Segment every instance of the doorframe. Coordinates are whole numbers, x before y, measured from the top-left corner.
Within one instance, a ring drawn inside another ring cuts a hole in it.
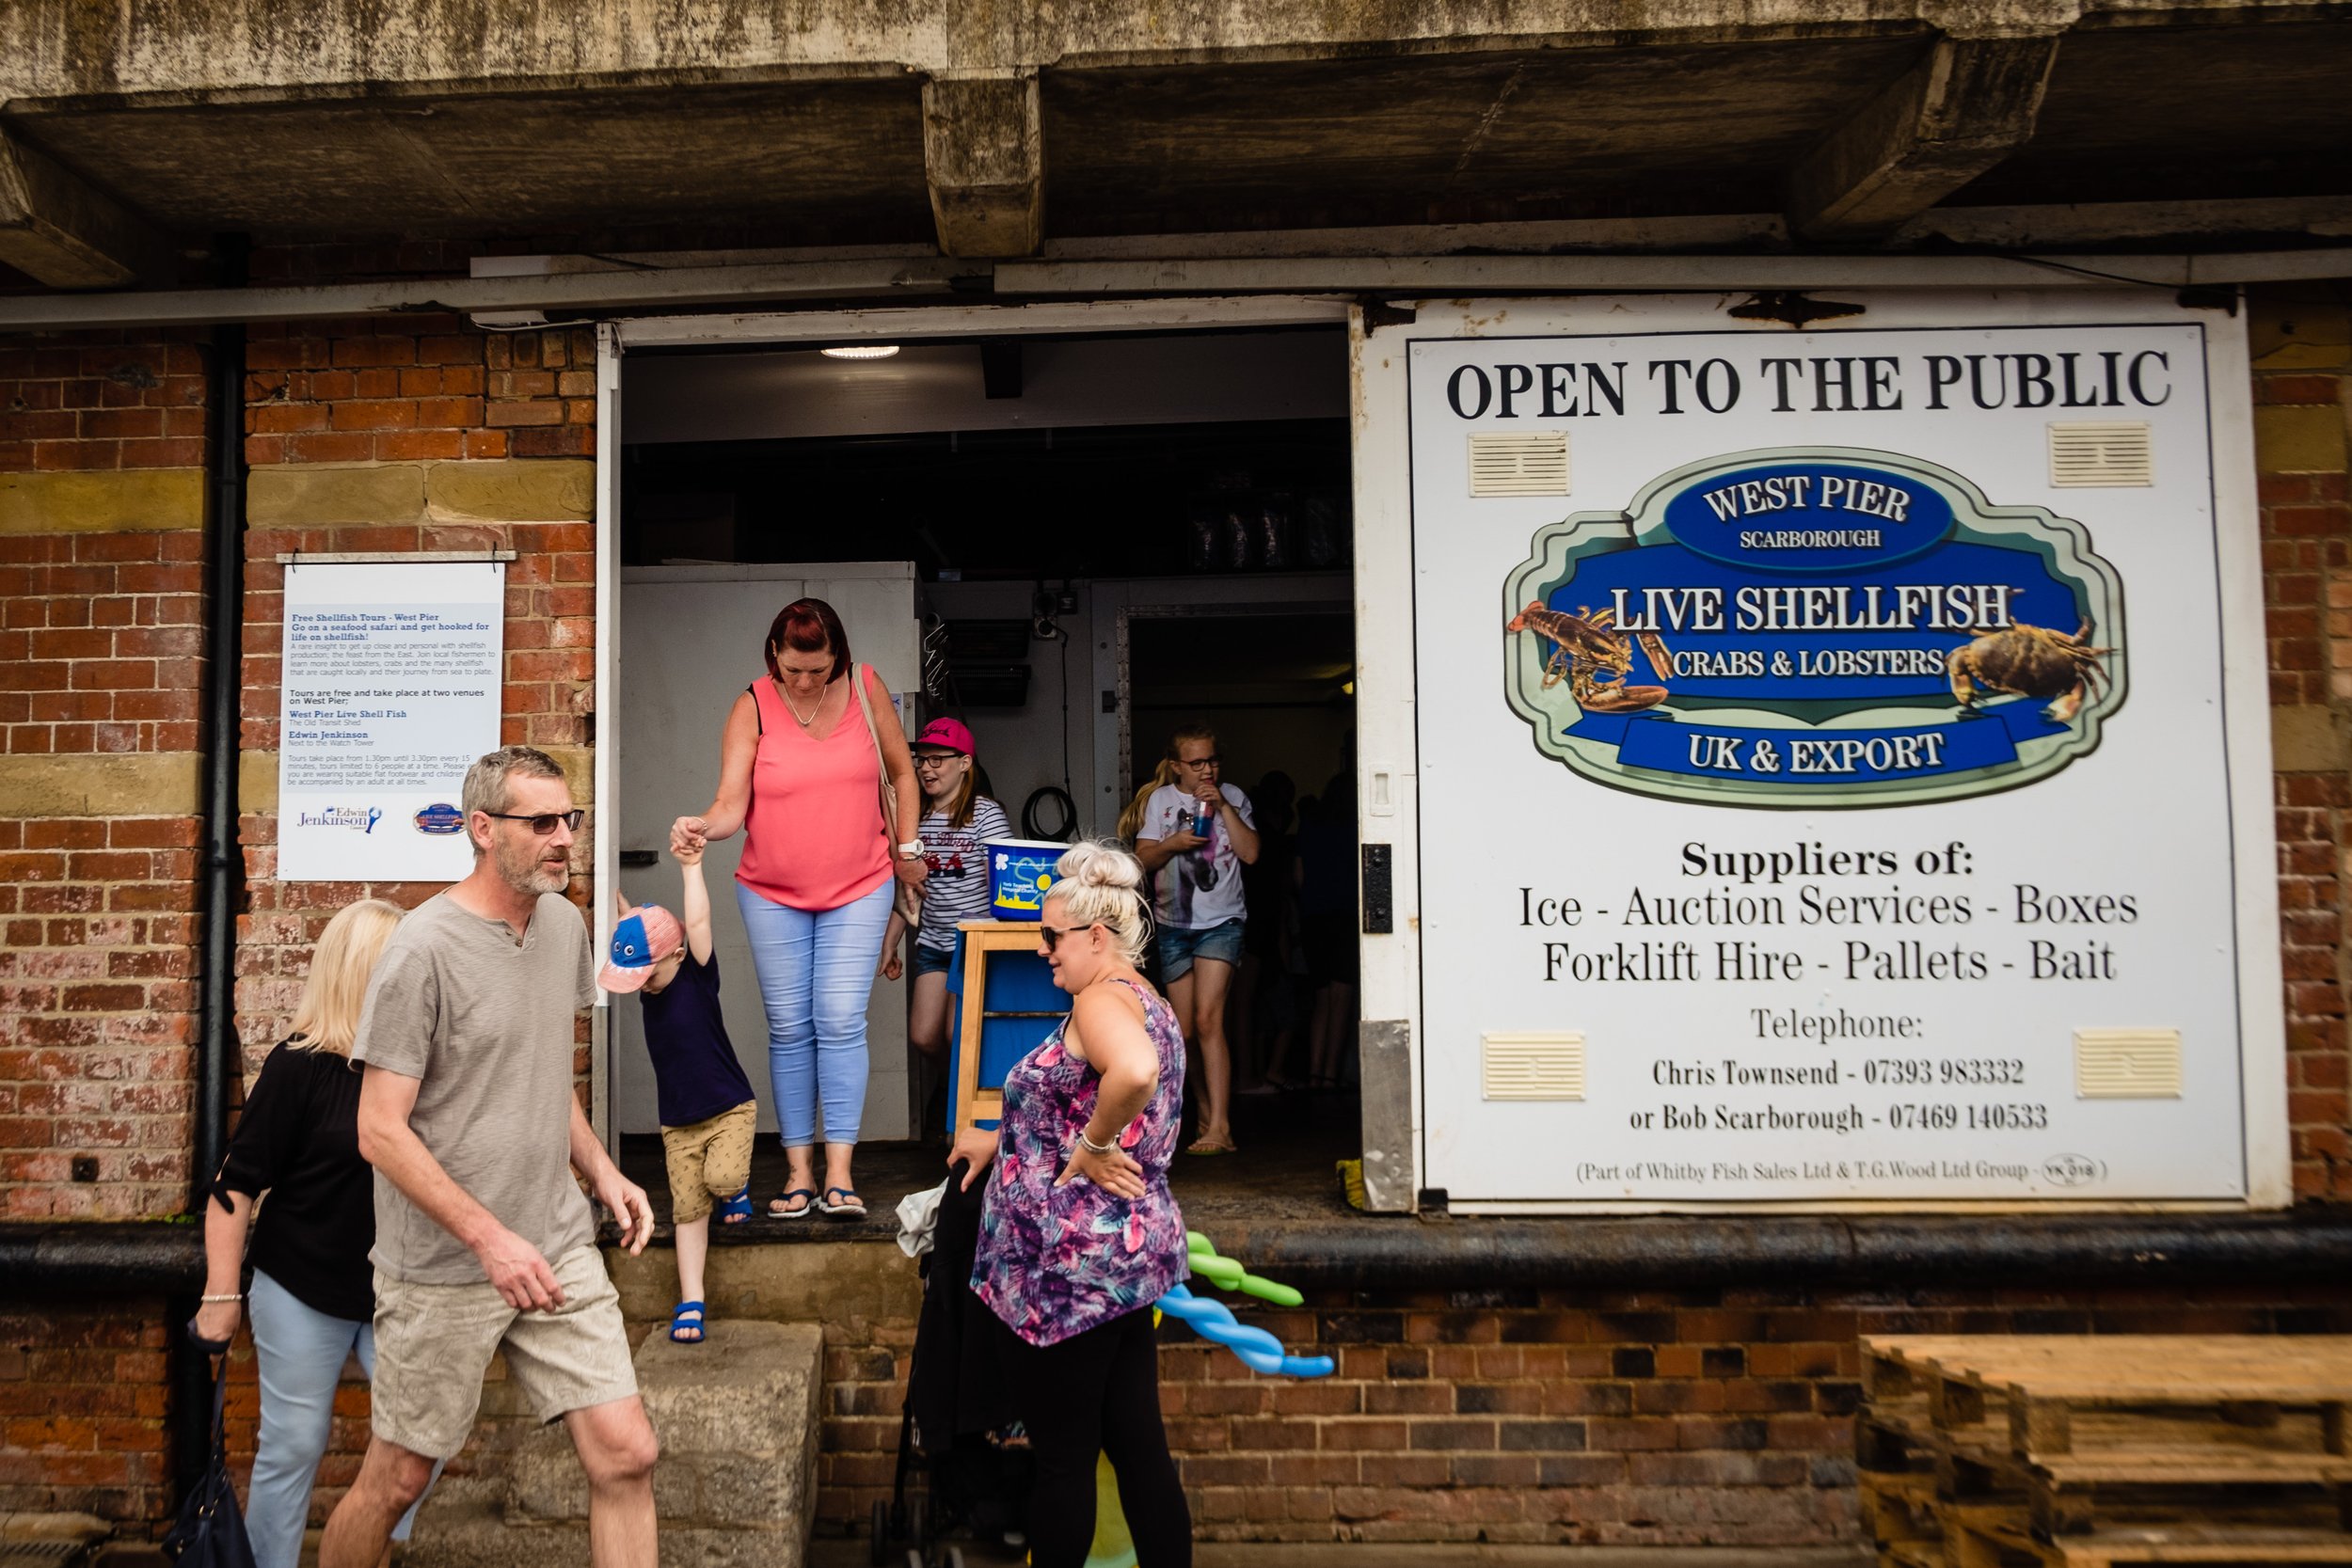
[[[1260,294],[830,310],[654,316],[608,320],[596,328],[596,708],[617,716],[623,359],[631,349],[676,349],[765,343],[785,346],[895,339],[938,341],[1068,333],[1171,332],[1319,325],[1346,330],[1351,383],[1359,371],[1363,311],[1344,296]],[[1378,725],[1380,736],[1412,735],[1409,636],[1400,660],[1383,659],[1384,683],[1375,688],[1365,678],[1366,601],[1359,563],[1353,587],[1358,656],[1359,819],[1373,832],[1372,816],[1396,819],[1392,762],[1384,762],[1376,787],[1367,791],[1366,714],[1376,705],[1393,705],[1404,718]],[[590,1104],[608,1149],[618,1148],[610,1098],[616,1074],[608,997],[599,990],[592,1015]],[[598,832],[594,840],[594,930],[609,930],[618,881],[618,834]],[[1365,1096],[1365,1147],[1373,1148],[1375,1119],[1382,1123],[1381,1148],[1396,1148],[1406,1162],[1418,1141],[1388,1123],[1406,1118],[1417,1129],[1417,1104],[1408,1118],[1400,1103],[1375,1118],[1374,1095]],[[606,731],[593,744],[594,806],[612,800],[617,786],[617,736]],[[1417,961],[1417,947],[1390,942],[1363,942],[1367,1019],[1375,967]],[[1415,1010],[1401,1025],[1407,1047],[1417,1037],[1419,987],[1415,974],[1388,975],[1377,993],[1411,998]],[[1373,1207],[1408,1207],[1413,1190],[1410,1173],[1390,1171]],[[1097,619],[1094,655],[1097,689],[1120,689]],[[1405,922],[1413,845],[1396,844],[1400,923]],[[1363,443],[1361,399],[1355,399],[1356,495],[1361,504]],[[1273,581],[1271,598],[1297,597],[1296,578]],[[1096,744],[1099,769],[1105,744],[1098,722]],[[1352,561],[1363,560],[1360,521]],[[1114,757],[1112,778],[1125,770]]]

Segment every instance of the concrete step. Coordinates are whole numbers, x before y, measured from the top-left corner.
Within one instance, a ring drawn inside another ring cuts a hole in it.
[[[720,1319],[701,1345],[675,1344],[660,1332],[648,1337],[634,1357],[639,1383],[662,1449],[654,1480],[664,1568],[803,1568],[815,1492],[823,1333],[817,1324]],[[501,1473],[444,1480],[420,1514],[403,1568],[577,1568],[587,1563],[588,1485],[561,1423],[532,1431],[510,1455]]]

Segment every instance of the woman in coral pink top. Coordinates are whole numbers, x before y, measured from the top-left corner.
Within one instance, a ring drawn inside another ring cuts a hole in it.
[[[720,788],[704,815],[677,818],[672,832],[674,853],[746,832],[736,887],[770,1026],[771,1078],[790,1177],[769,1211],[779,1217],[861,1217],[866,1210],[852,1184],[851,1163],[867,1081],[866,1007],[898,882],[920,889],[926,873],[917,824],[923,803],[902,727],[878,675],[852,661],[839,615],[822,599],[800,599],[783,609],[771,627],[764,649],[768,673],[736,701],[723,732]],[[812,1170],[820,1106],[827,1165],[821,1195]],[[880,784],[886,774],[896,788],[898,821],[883,822]]]

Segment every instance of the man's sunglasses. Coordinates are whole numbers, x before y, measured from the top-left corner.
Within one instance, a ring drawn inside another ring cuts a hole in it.
[[[1071,927],[1055,927],[1041,922],[1040,928],[1045,948],[1049,954],[1057,951],[1058,941],[1065,936],[1092,929],[1092,925]]]
[[[525,815],[486,812],[483,814],[499,819],[527,822],[535,836],[550,836],[559,823],[568,830],[577,832],[585,816],[582,810],[575,809],[565,813]]]

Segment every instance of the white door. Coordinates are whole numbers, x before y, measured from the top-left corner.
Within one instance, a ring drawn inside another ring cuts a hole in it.
[[[764,673],[760,653],[766,631],[781,607],[803,595],[824,598],[839,611],[856,660],[873,665],[902,705],[919,682],[914,567],[907,562],[814,565],[773,564],[642,567],[622,572],[620,728],[617,736],[621,890],[633,901],[676,905],[680,872],[664,851],[671,821],[707,807],[715,789],[722,727],[735,697]],[[767,1026],[732,886],[742,838],[712,845],[704,866],[711,895],[726,1028],[758,1096],[762,1132],[777,1127],[767,1064]],[[909,1130],[904,992],[900,984],[877,982],[868,1012],[870,1071],[861,1138],[905,1138]],[[616,1040],[615,1125],[622,1133],[657,1132],[656,1092],[637,1004],[620,997],[612,1010]],[[659,857],[654,864],[630,864],[650,850]]]

